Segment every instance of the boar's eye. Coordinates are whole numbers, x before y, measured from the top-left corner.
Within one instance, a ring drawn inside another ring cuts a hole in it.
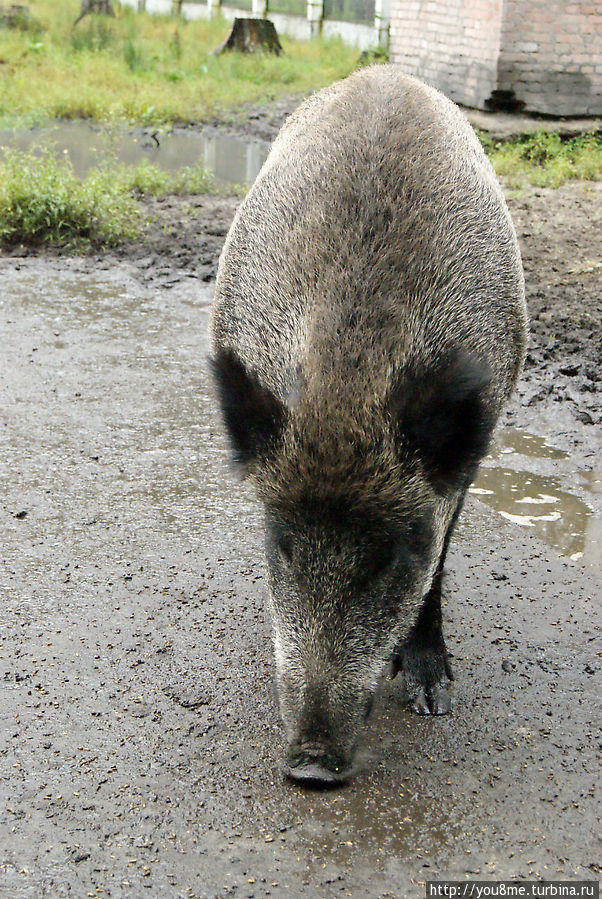
[[[268,519],[266,529],[266,545],[274,555],[287,565],[291,563],[293,555],[293,541],[285,529],[278,523]]]
[[[376,577],[384,575],[389,570],[393,568],[399,557],[398,547],[395,541],[384,541],[372,549],[366,561],[366,575],[369,577]]]
[[[292,542],[290,538],[282,535],[278,537],[276,544],[278,552],[281,558],[286,564],[290,564],[292,560],[293,550]]]

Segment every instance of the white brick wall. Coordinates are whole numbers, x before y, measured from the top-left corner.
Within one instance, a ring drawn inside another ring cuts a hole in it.
[[[500,57],[498,69],[499,88],[506,90],[513,90],[526,109],[556,115],[602,114],[602,76],[596,69],[602,62],[602,0],[582,0],[576,3],[563,0],[504,0]]]
[[[580,0],[574,3],[563,0],[392,0],[391,17],[391,58],[409,72],[433,84],[453,99],[466,105],[483,108],[494,90],[511,91],[527,110],[560,115],[602,114],[602,0]]]

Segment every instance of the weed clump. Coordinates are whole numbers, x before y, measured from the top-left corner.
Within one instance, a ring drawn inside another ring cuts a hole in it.
[[[137,236],[141,210],[136,200],[147,196],[190,195],[208,193],[212,188],[212,178],[202,165],[184,167],[171,174],[145,160],[135,166],[117,165],[109,161],[91,170],[83,180],[76,177],[67,159],[58,160],[49,149],[39,153],[8,151],[0,161],[0,244],[20,244],[33,245],[46,244],[78,246],[93,245],[114,245]]]
[[[198,195],[210,192],[214,186],[210,173],[201,165],[183,167],[173,173],[165,171],[158,166],[145,160],[134,166],[121,166],[114,171],[113,176],[122,190],[141,196],[148,196],[161,197],[168,195]]]
[[[103,16],[93,16],[72,29],[69,35],[69,45],[73,54],[94,54],[116,47],[120,41],[119,30],[115,23]]]
[[[375,64],[387,64],[390,60],[389,51],[386,47],[378,46],[373,48],[368,49],[361,52],[357,64],[357,69]]]
[[[31,14],[28,7],[18,4],[12,4],[6,7],[0,6],[0,28],[5,28],[25,32],[32,32],[36,34],[42,31],[42,26]]]
[[[504,178],[505,182],[513,187],[521,187],[527,184],[543,187],[558,187],[571,179],[594,180],[602,180],[602,134],[598,132],[571,138],[563,138],[560,134],[541,131],[502,143],[497,143],[480,134],[481,141],[498,175]]]
[[[111,245],[136,236],[138,213],[134,200],[106,170],[93,170],[84,181],[77,178],[67,160],[58,161],[49,150],[38,154],[8,151],[0,163],[0,242],[6,244],[33,244],[50,243],[62,245],[74,245],[86,243]]]

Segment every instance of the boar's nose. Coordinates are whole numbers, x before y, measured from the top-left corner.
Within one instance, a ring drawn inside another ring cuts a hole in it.
[[[294,744],[289,747],[284,768],[285,774],[292,779],[304,783],[308,786],[331,786],[342,785],[351,777],[352,767],[349,760],[344,758],[342,754],[327,748],[320,744]]]

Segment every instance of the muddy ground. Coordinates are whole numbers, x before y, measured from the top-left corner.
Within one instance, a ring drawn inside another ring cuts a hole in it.
[[[600,873],[599,794],[599,579],[594,571],[561,555],[471,497],[449,557],[445,624],[457,676],[452,717],[419,720],[403,708],[400,680],[385,684],[366,733],[363,771],[348,787],[332,793],[309,792],[284,781],[279,768],[283,746],[274,690],[269,625],[265,615],[260,512],[246,486],[232,483],[206,372],[206,330],[216,260],[238,199],[210,195],[199,199],[154,201],[147,206],[152,221],[142,241],[120,250],[74,258],[55,253],[6,252],[0,259],[2,358],[2,532],[0,677],[0,895],[17,899],[52,896],[287,897],[415,897],[428,879],[544,878],[597,879]],[[600,249],[601,185],[572,184],[558,190],[530,190],[509,199],[523,248],[532,331],[527,367],[503,425],[542,436],[557,450],[527,463],[600,512]],[[260,118],[257,134],[272,134],[281,112],[274,111],[272,125]]]

